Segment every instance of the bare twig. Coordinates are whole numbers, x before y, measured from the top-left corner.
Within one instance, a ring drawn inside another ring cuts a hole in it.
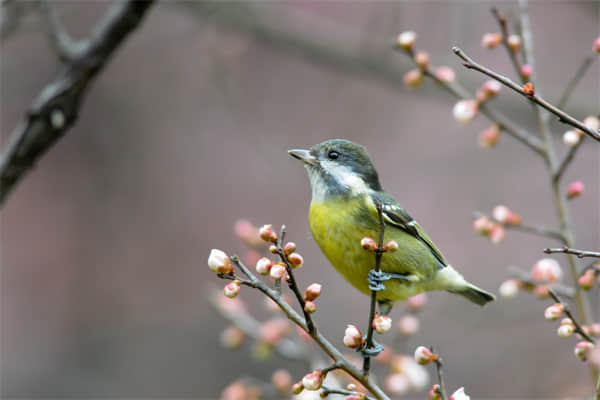
[[[552,181],[555,183],[559,183],[559,182],[567,168],[573,160],[575,155],[577,151],[581,146],[585,139],[585,137],[581,137],[578,143],[574,146],[569,148],[569,150],[552,176]]]
[[[506,16],[500,14],[500,13],[496,7],[492,7],[491,11],[493,15],[498,23],[501,29],[502,39],[502,44],[506,49],[517,74],[525,84],[525,81],[521,73],[521,63],[517,57],[517,52],[512,50],[508,42],[509,32],[508,32]]]
[[[324,397],[330,394],[338,394],[347,396],[352,395],[357,395],[360,393],[359,392],[342,389],[331,388],[327,386],[323,385],[321,388],[321,393],[322,393]],[[368,396],[365,396],[364,399],[368,400],[372,400],[372,397]]]
[[[23,119],[13,131],[10,139],[0,155],[0,204],[3,204],[10,192],[18,182],[35,164],[42,155],[75,123],[80,106],[90,84],[104,66],[110,57],[124,40],[139,24],[152,4],[153,0],[142,1],[130,0],[120,0],[112,5],[93,30],[86,50],[66,65],[57,78],[46,86],[27,111]]]
[[[529,94],[519,85],[508,78],[489,69],[476,62],[467,55],[459,47],[453,47],[453,52],[464,61],[463,64],[466,68],[478,71],[496,80],[520,94],[527,99],[537,104],[555,115],[559,117],[559,121],[572,126],[582,131],[594,139],[600,142],[600,133],[588,127],[580,121],[554,106],[535,94]]]
[[[50,42],[60,59],[65,62],[74,60],[81,56],[86,51],[89,44],[88,40],[74,41],[69,35],[58,15],[55,7],[51,0],[41,0],[41,16],[45,19],[48,26],[48,34]]]
[[[438,355],[437,354],[434,360],[436,367],[436,368],[440,390],[440,392],[441,400],[445,400],[447,399],[447,395],[443,373],[443,363],[442,358]],[[433,347],[430,347],[431,352],[435,354],[434,351]]]
[[[509,266],[508,269],[510,275],[522,282],[525,287],[532,290],[539,285],[530,278],[530,274],[514,266]],[[574,288],[557,283],[553,283],[552,287],[555,292],[565,297],[572,298],[575,294],[575,290]]]
[[[583,61],[570,80],[567,85],[556,106],[561,109],[565,108],[571,95],[573,91],[593,62],[597,58],[594,56],[587,56]]]
[[[563,305],[564,309],[564,313],[570,318],[573,323],[575,327],[575,331],[585,340],[595,345],[595,341],[588,335],[585,332],[574,317],[571,312],[567,304],[561,301],[557,295],[552,289],[548,289],[548,294],[552,297],[554,301]]]
[[[600,258],[600,252],[589,251],[574,249],[566,246],[561,248],[545,248],[543,252],[549,254],[558,253],[562,253],[575,255],[579,258],[590,257]]]
[[[541,236],[550,238],[555,239],[561,242],[566,241],[562,233],[552,230],[542,226],[530,226],[522,224],[502,224],[506,229],[510,229],[534,234]],[[485,217],[494,222],[501,223],[492,217],[476,210],[473,214],[473,218],[476,219],[481,217]]]

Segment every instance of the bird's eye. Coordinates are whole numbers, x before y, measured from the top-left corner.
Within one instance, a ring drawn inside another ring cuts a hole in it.
[[[338,151],[332,150],[328,152],[328,158],[332,160],[338,159],[339,155]]]

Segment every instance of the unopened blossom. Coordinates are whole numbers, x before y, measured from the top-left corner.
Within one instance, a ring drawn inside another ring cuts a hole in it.
[[[292,385],[292,378],[289,372],[283,369],[279,369],[274,372],[271,378],[271,382],[275,388],[280,394],[285,395],[289,393],[291,389]]]
[[[307,300],[311,300],[309,301],[315,300],[321,293],[322,287],[323,286],[317,283],[313,283],[306,288],[304,292],[304,299]]]
[[[374,251],[377,247],[378,246],[374,239],[373,239],[369,237],[363,237],[360,243],[362,248],[369,251]]]
[[[486,149],[494,147],[498,144],[500,136],[500,130],[498,129],[488,128],[484,130],[479,134],[478,142],[481,147]]]
[[[600,127],[600,120],[595,116],[592,115],[587,117],[582,121],[585,126],[592,130],[597,131]]]
[[[320,370],[315,370],[308,374],[303,377],[302,382],[303,387],[307,390],[314,391],[320,389],[322,385],[323,381],[323,376]]]
[[[545,285],[538,285],[533,289],[533,293],[536,298],[541,299],[545,299],[549,297],[549,288]]]
[[[533,70],[530,64],[523,64],[520,69],[520,73],[523,80],[527,80],[531,77]]]
[[[288,260],[292,267],[293,268],[300,268],[303,264],[303,257],[298,253],[291,253],[291,254],[287,256]]]
[[[489,235],[489,237],[490,241],[494,244],[498,244],[502,242],[504,240],[505,236],[505,231],[504,227],[500,225],[496,225],[491,231]]]
[[[425,365],[433,361],[437,360],[437,356],[428,348],[424,346],[420,346],[415,350],[414,357],[415,361],[421,365]]]
[[[596,53],[600,53],[600,37],[599,37],[595,39],[593,45],[593,49]]]
[[[399,333],[404,336],[411,336],[417,333],[419,328],[420,323],[418,318],[411,314],[407,314],[400,319],[397,324],[397,328]]]
[[[561,322],[557,331],[558,336],[562,338],[567,338],[571,336],[575,331],[575,326],[574,324],[570,318],[564,318]]]
[[[493,97],[501,90],[502,86],[498,81],[494,80],[487,80],[477,92],[476,95],[477,100],[481,103],[485,102]]]
[[[412,48],[416,40],[417,36],[415,32],[413,31],[405,31],[398,35],[396,43],[397,43],[397,46],[403,49],[408,51],[412,50]]]
[[[435,76],[441,81],[445,83],[449,83],[454,81],[456,78],[456,74],[453,69],[447,66],[441,66],[437,68],[435,72]]]
[[[273,225],[268,224],[267,225],[263,225],[259,230],[259,234],[261,239],[268,242],[276,242],[277,240],[277,234],[273,231],[272,226]]]
[[[496,47],[502,43],[502,39],[503,39],[502,35],[499,33],[487,33],[483,35],[481,42],[482,46],[486,48],[492,49]]]
[[[563,134],[562,139],[564,144],[570,147],[574,147],[575,146],[581,141],[582,135],[581,133],[575,130],[568,130]]]
[[[594,323],[588,326],[589,335],[596,337],[600,337],[600,323]]]
[[[372,322],[373,326],[373,327],[377,333],[382,334],[386,333],[390,330],[392,326],[392,322],[391,318],[385,315],[376,315]]]
[[[240,290],[240,283],[237,279],[227,284],[224,288],[224,295],[229,298],[234,298],[239,294]]]
[[[494,228],[495,224],[488,218],[484,216],[477,218],[472,222],[473,229],[476,233],[481,234],[487,236],[491,231]]]
[[[475,100],[459,100],[454,106],[452,112],[455,120],[464,125],[468,124],[476,117],[478,110],[478,106]]]
[[[577,281],[579,286],[584,290],[589,290],[593,287],[595,279],[595,273],[593,269],[588,269],[579,277]]]
[[[422,69],[426,69],[428,66],[430,58],[428,53],[424,51],[419,51],[421,52],[416,53],[414,57],[415,64],[421,68]]]
[[[464,387],[460,387],[462,388],[457,389],[449,398],[448,400],[470,400],[470,396],[467,395],[464,391]]]
[[[346,396],[344,399],[347,400],[364,400],[366,399],[366,395],[365,394],[361,392],[357,392]]]
[[[428,400],[442,400],[441,393],[440,385],[438,384],[434,384],[431,390],[429,391],[428,396]]]
[[[301,393],[304,389],[304,387],[301,381],[299,382],[298,382],[293,385],[291,390],[294,395],[297,395]]]
[[[560,281],[562,277],[562,270],[560,265],[555,259],[549,258],[543,258],[536,262],[533,267],[531,272],[531,276],[533,280],[537,282],[554,283]]]
[[[286,266],[280,263],[275,263],[271,268],[269,273],[272,279],[279,279],[283,278],[286,272]]]
[[[272,261],[266,257],[261,257],[257,262],[255,267],[257,272],[262,275],[268,275],[273,265]]]
[[[233,267],[230,260],[227,255],[223,251],[216,249],[212,249],[209,254],[208,261],[209,268],[214,272],[219,273],[229,274],[229,273],[233,272]]]
[[[316,312],[317,308],[316,303],[313,303],[315,302],[308,300],[310,301],[305,301],[304,310],[306,312],[309,314]]]
[[[387,391],[394,395],[399,396],[406,394],[411,390],[410,382],[408,378],[405,374],[401,373],[395,373],[387,376],[384,382],[385,387]]]
[[[405,73],[403,80],[406,86],[411,87],[417,87],[422,83],[424,79],[424,75],[421,69],[412,69]]]
[[[289,242],[284,245],[283,250],[284,254],[288,255],[292,253],[296,250],[296,244],[293,242]]]
[[[505,281],[500,285],[499,292],[502,297],[507,298],[512,298],[516,296],[518,292],[522,285],[522,281],[515,279],[510,279]]]
[[[530,82],[526,82],[522,87],[523,90],[525,94],[529,96],[533,96],[535,93],[535,89],[534,85]]]
[[[499,222],[504,224],[510,217],[511,213],[512,214],[511,210],[507,207],[503,205],[499,205],[493,208],[492,214],[494,218],[495,219]]]
[[[384,250],[390,253],[392,253],[398,250],[399,247],[397,242],[393,240],[391,240],[385,244],[383,248]]]
[[[560,318],[564,311],[564,305],[560,303],[557,303],[550,306],[549,306],[545,309],[544,316],[546,320],[552,321],[556,320]]]
[[[246,335],[241,329],[237,327],[232,325],[223,331],[221,335],[221,342],[223,346],[230,349],[234,349],[240,347],[243,343],[245,339]]]
[[[353,348],[357,348],[362,346],[363,341],[361,333],[357,327],[353,325],[348,325],[345,331],[343,339],[343,343],[346,347]]]
[[[576,345],[574,349],[574,352],[577,358],[578,358],[582,361],[587,361],[591,353],[595,346],[594,344],[587,341],[581,341],[576,344]]]
[[[421,293],[414,296],[409,297],[406,302],[407,307],[410,311],[415,312],[421,309],[427,302],[427,296],[425,293]]]
[[[516,52],[520,50],[521,46],[521,37],[515,34],[511,34],[507,39],[507,43],[510,49],[514,52]]]
[[[582,181],[574,181],[567,187],[567,191],[566,194],[569,199],[577,197],[581,195],[584,191],[584,185]]]

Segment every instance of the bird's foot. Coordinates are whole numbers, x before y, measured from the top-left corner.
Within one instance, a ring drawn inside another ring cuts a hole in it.
[[[378,355],[384,350],[384,346],[373,340],[372,343],[373,341],[372,347],[367,347],[366,343],[365,346],[361,348],[357,349],[357,351],[359,351],[364,355],[362,356],[375,357]]]
[[[385,272],[372,269],[368,274],[368,281],[370,290],[375,291],[380,291],[385,290],[385,285],[382,283],[391,279],[395,279],[404,280],[412,282],[414,280],[414,276],[410,275],[405,275]]]

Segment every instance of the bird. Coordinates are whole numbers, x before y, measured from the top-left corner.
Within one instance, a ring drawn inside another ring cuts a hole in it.
[[[365,147],[351,141],[342,139],[331,139],[315,145],[308,149],[290,149],[287,153],[305,164],[312,190],[312,198],[309,209],[309,225],[314,239],[333,267],[352,285],[361,292],[368,295],[375,291],[379,312],[384,315],[388,315],[395,303],[426,291],[441,290],[460,295],[480,306],[494,300],[494,295],[470,283],[454,268],[447,262],[445,257],[424,230],[391,195],[383,191],[377,172]],[[380,271],[376,271],[373,253],[364,250],[360,243],[362,238],[379,238],[381,218],[384,224],[384,242],[395,241],[398,246],[397,251],[384,253],[381,258]]]

